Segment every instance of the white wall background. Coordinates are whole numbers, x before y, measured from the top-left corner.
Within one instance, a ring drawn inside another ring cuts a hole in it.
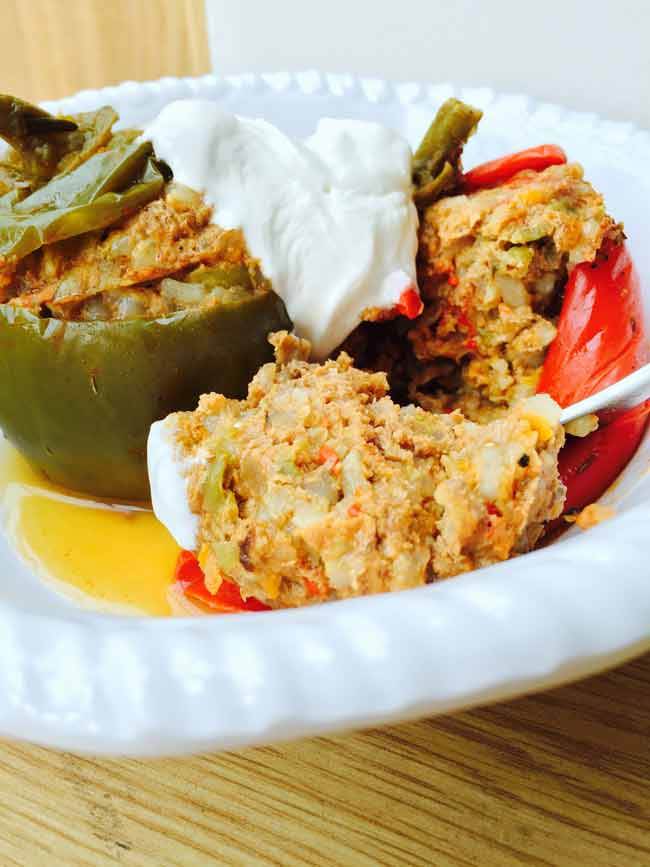
[[[209,31],[214,70],[221,73],[256,72],[314,68],[334,72],[350,72],[406,80],[443,81],[520,92],[580,110],[593,111],[650,128],[650,0],[512,0],[307,0],[206,0]]]

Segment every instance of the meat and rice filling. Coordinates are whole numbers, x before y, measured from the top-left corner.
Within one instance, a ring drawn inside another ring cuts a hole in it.
[[[559,515],[565,491],[557,475],[557,454],[564,438],[557,405],[547,397],[535,397],[489,425],[476,425],[459,413],[433,414],[413,406],[401,407],[389,398],[386,375],[357,370],[347,354],[321,365],[307,363],[309,345],[281,332],[273,337],[277,362],[263,367],[252,382],[247,399],[238,402],[215,394],[203,396],[196,411],[173,415],[178,446],[186,460],[199,453],[189,484],[191,509],[201,516],[197,549],[208,589],[215,593],[223,578],[237,583],[245,597],[253,596],[279,607],[411,587],[500,561],[530,549],[539,538],[545,522]]]
[[[584,179],[579,165],[557,165],[540,172],[522,172],[503,185],[469,194],[444,197],[426,209],[421,216],[419,254],[419,282],[426,309],[414,325],[400,322],[361,326],[345,345],[360,365],[388,371],[394,394],[404,402],[413,401],[430,410],[447,412],[458,407],[475,422],[497,418],[517,401],[534,394],[547,348],[554,339],[564,283],[574,265],[594,260],[604,238],[622,233],[605,211],[602,196]]]
[[[119,224],[101,232],[91,232],[46,246],[16,262],[0,267],[0,301],[43,312],[57,318],[81,321],[108,320],[163,316],[185,308],[216,304],[237,298],[258,288],[269,289],[256,263],[247,253],[242,233],[238,230],[225,230],[211,223],[212,210],[197,192],[173,182],[167,184],[162,195]]]

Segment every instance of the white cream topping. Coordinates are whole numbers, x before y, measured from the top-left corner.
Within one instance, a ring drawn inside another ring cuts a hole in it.
[[[195,460],[184,457],[176,438],[176,426],[173,415],[154,423],[150,428],[147,447],[147,460],[153,510],[157,518],[168,530],[181,547],[191,550],[195,550],[199,521],[199,517],[190,510],[187,489],[187,476]]]
[[[311,341],[314,358],[322,359],[338,346],[358,324],[366,308],[392,309],[403,291],[416,285],[417,214],[411,198],[411,151],[404,138],[379,124],[352,120],[321,119],[314,134],[303,141],[291,138],[264,120],[234,116],[208,100],[184,100],[168,104],[142,135],[154,144],[157,156],[169,164],[177,181],[202,192],[213,209],[213,222],[225,228],[242,228],[249,252],[260,261],[262,270],[284,302],[298,335]]]

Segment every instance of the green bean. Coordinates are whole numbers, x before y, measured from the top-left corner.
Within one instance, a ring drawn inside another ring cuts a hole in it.
[[[431,180],[417,187],[413,195],[415,203],[419,207],[427,206],[443,196],[444,194],[452,191],[457,183],[457,172],[450,162],[446,161],[442,166],[437,175]]]
[[[460,159],[463,147],[467,140],[475,130],[482,116],[481,111],[454,98],[447,100],[440,108],[414,155],[413,164],[414,199],[418,207],[424,207],[451,190],[457,185],[460,173]]]

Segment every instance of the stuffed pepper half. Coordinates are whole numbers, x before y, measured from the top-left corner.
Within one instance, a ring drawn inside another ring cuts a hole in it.
[[[291,325],[283,304],[248,253],[241,231],[214,225],[211,209],[198,192],[176,182],[168,166],[157,159],[151,143],[136,130],[113,130],[117,115],[111,108],[60,118],[11,97],[0,96],[0,135],[11,146],[0,164],[0,426],[21,451],[56,483],[100,496],[134,499],[148,498],[145,449],[149,424],[172,411],[193,406],[201,393],[216,389],[233,397],[242,396],[252,375],[270,357],[267,333]]]

